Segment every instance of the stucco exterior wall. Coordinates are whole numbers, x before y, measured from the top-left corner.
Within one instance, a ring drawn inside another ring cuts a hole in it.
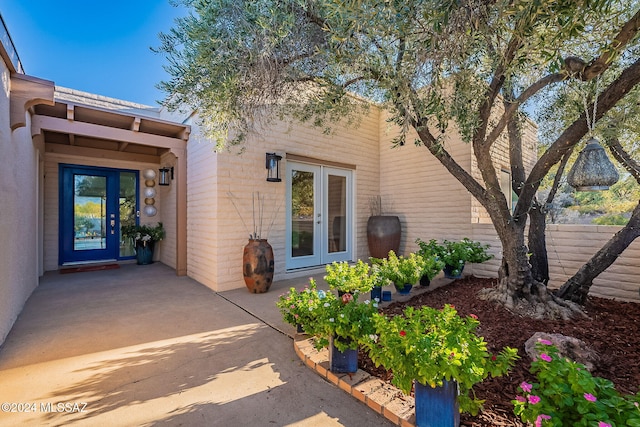
[[[27,117],[27,126],[19,128],[12,132],[10,128],[10,104],[9,100],[10,86],[10,74],[4,63],[0,60],[0,158],[4,159],[3,166],[0,170],[0,234],[1,238],[0,251],[0,344],[4,341],[28,297],[38,284],[38,258],[38,152],[32,142],[30,132],[30,122]]]

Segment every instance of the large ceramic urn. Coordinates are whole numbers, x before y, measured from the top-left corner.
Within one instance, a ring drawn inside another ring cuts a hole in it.
[[[381,215],[379,216],[373,216],[369,217],[367,225],[367,237],[370,256],[376,258],[386,258],[391,249],[397,254],[399,250],[401,237],[401,225],[399,217],[395,216]]]
[[[262,293],[267,292],[272,283],[274,274],[274,257],[272,248],[266,239],[250,239],[243,251],[243,271],[244,281],[250,293]]]

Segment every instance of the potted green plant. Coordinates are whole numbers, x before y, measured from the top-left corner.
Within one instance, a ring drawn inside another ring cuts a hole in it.
[[[368,300],[357,302],[358,291],[353,295],[347,292],[340,297],[333,297],[333,294],[328,294],[314,321],[312,329],[313,333],[316,337],[316,348],[329,347],[330,370],[334,372],[356,372],[358,356],[357,351],[359,343],[365,336],[373,333],[373,316],[378,310],[377,302]]]
[[[377,274],[388,282],[393,283],[400,294],[408,294],[413,286],[420,278],[424,273],[427,263],[423,257],[415,253],[411,253],[407,256],[399,256],[393,251],[389,251],[387,258],[371,258],[376,275]]]
[[[153,258],[155,243],[165,238],[165,231],[161,222],[160,222],[155,225],[125,225],[121,227],[121,235],[125,238],[129,238],[133,240],[136,253],[137,264],[142,265],[150,264],[153,262]]]
[[[435,240],[431,240],[427,243],[417,238],[416,242],[420,248],[418,252],[423,255],[428,254],[435,254],[445,265],[443,268],[445,277],[455,279],[461,277],[466,263],[481,263],[493,258],[493,255],[488,253],[489,245],[483,245],[479,242],[470,240],[464,237],[461,241],[455,241],[443,240],[442,244],[438,244]]]
[[[370,266],[359,259],[355,264],[351,265],[347,262],[336,262],[326,265],[326,274],[324,279],[332,290],[336,290],[340,296],[345,293],[354,293],[356,290],[362,293],[371,291],[376,282],[376,278],[370,274]]]
[[[316,324],[316,319],[323,304],[328,301],[327,297],[328,295],[330,300],[333,295],[322,290],[318,290],[316,280],[310,279],[309,285],[299,290],[293,287],[290,288],[287,293],[280,295],[276,305],[281,313],[285,322],[297,327],[299,331],[303,330],[308,333],[312,333],[314,325]]]
[[[406,394],[410,393],[415,382],[416,410],[416,425],[456,425],[456,418],[459,423],[459,410],[476,414],[482,403],[475,398],[472,392],[472,387],[489,376],[499,376],[505,374],[517,358],[517,349],[506,347],[497,354],[490,353],[483,338],[475,334],[479,322],[475,316],[460,317],[453,306],[447,305],[440,310],[425,306],[418,310],[409,307],[402,314],[388,318],[381,314],[373,314],[374,333],[364,336],[360,343],[375,364],[393,372],[393,384]]]

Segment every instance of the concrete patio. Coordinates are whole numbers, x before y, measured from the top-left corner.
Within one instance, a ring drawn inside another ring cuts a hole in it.
[[[174,270],[157,263],[149,266],[126,264],[114,270],[68,274],[47,273],[28,301],[0,351],[0,426],[57,426],[67,425],[116,426],[188,425],[227,426],[386,426],[393,424],[307,368],[295,353],[292,342],[293,328],[283,323],[275,306],[278,296],[291,286],[304,284],[306,279],[275,283],[267,294],[250,294],[245,289],[216,293],[187,277],[177,277]]]

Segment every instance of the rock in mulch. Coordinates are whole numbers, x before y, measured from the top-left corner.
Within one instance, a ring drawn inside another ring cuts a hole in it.
[[[532,360],[536,360],[539,356],[539,352],[536,348],[536,344],[541,340],[548,340],[557,348],[560,356],[565,357],[582,364],[592,373],[600,359],[597,353],[592,349],[583,341],[579,339],[565,335],[540,332],[537,332],[525,342],[525,352]]]

